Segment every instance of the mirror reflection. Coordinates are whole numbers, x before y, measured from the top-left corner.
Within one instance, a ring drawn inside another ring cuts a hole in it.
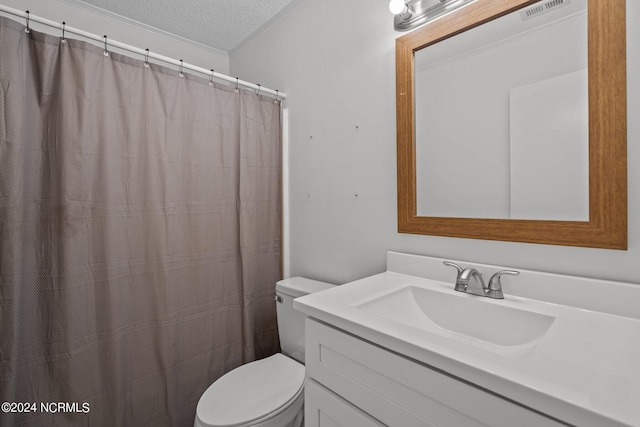
[[[589,129],[587,55],[587,0],[564,0],[535,4],[431,45],[415,52],[415,114],[416,200],[418,216],[443,217],[589,221]],[[543,7],[545,3],[556,5]]]

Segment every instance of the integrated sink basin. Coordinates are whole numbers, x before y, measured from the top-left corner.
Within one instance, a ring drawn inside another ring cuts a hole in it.
[[[445,332],[456,334],[499,346],[509,347],[525,345],[536,340],[545,334],[555,320],[553,316],[507,306],[500,301],[496,302],[475,296],[449,293],[413,286],[408,286],[403,288],[356,305],[356,307],[370,313],[395,322],[441,335]]]

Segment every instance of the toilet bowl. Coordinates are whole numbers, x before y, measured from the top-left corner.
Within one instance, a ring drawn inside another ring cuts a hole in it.
[[[301,427],[304,421],[303,396],[305,372],[304,365],[304,315],[293,309],[293,298],[333,287],[333,285],[299,277],[279,281],[276,285],[276,295],[278,326],[282,352],[241,366],[227,373],[214,382],[202,395],[197,406],[194,427]]]
[[[211,385],[202,396],[197,406],[195,427],[258,426],[262,427],[279,426],[296,427],[295,420],[303,405],[304,365],[279,353],[264,359],[252,362],[230,371]]]

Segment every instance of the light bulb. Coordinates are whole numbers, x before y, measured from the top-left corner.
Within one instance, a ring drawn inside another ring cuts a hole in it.
[[[389,5],[389,9],[392,14],[396,15],[400,14],[404,12],[406,8],[405,0],[390,0]]]

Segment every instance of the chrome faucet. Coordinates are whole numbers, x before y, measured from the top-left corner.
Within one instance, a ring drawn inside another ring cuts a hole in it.
[[[480,296],[503,300],[504,296],[500,279],[501,275],[518,275],[520,272],[513,270],[503,270],[496,273],[491,277],[488,285],[485,284],[482,274],[474,268],[468,268],[464,269],[460,266],[450,261],[443,261],[444,265],[456,268],[458,272],[455,285],[454,290]]]

